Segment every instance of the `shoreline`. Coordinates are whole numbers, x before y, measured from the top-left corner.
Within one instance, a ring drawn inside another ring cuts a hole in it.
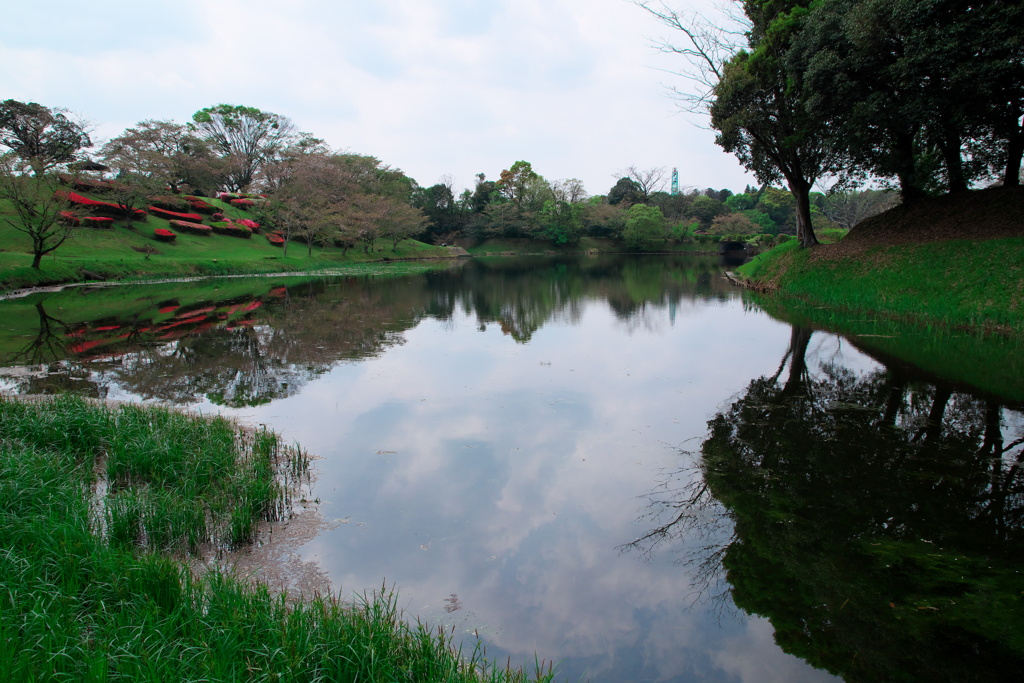
[[[6,290],[0,289],[0,301],[23,298],[38,293],[53,293],[79,287],[100,288],[190,282],[219,279],[265,278],[284,277],[331,277],[357,275],[362,271],[389,264],[402,263],[425,263],[458,261],[467,257],[460,255],[454,255],[449,257],[425,258],[387,258],[375,261],[354,262],[312,270],[278,271],[274,272],[254,272],[158,277],[135,279],[130,278],[118,279],[75,281]]]

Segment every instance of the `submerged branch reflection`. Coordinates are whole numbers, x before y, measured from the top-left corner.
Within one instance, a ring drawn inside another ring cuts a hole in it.
[[[659,548],[674,553],[673,563],[685,569],[692,588],[688,598],[692,605],[710,603],[714,612],[719,615],[730,606],[729,589],[722,566],[722,561],[730,545],[737,539],[727,511],[714,496],[698,466],[687,466],[669,473],[654,491],[646,495],[646,512],[636,521],[654,526],[636,539],[619,547],[620,552],[637,554],[646,561],[652,560]],[[682,457],[689,458],[695,454],[683,452]]]

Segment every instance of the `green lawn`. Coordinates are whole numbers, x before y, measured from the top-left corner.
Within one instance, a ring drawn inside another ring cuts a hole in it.
[[[756,284],[769,286],[784,296],[796,297],[817,305],[850,311],[868,311],[907,321],[1003,331],[1017,334],[1024,333],[1024,238],[1004,238],[979,241],[959,240],[868,247],[852,256],[820,259],[812,250],[802,250],[792,243],[784,243],[738,269],[739,274]]]
[[[448,250],[405,239],[394,251],[389,241],[379,241],[369,254],[359,245],[343,255],[342,250],[333,246],[314,247],[310,255],[307,245],[295,242],[289,243],[286,257],[283,247],[272,246],[263,235],[254,235],[250,239],[214,234],[210,236],[191,235],[174,230],[167,220],[150,215],[146,220],[130,224],[119,220],[113,229],[78,228],[66,243],[43,259],[40,270],[32,269],[31,243],[27,236],[0,221],[0,291],[35,285],[79,281],[90,278],[82,274],[84,270],[107,279],[136,279],[152,277],[314,271],[336,266],[389,259],[440,258],[448,256]],[[152,237],[155,228],[171,229],[179,235],[173,243],[158,242]],[[213,199],[209,201],[231,217],[246,218],[247,212]],[[0,216],[10,215],[10,208],[0,201]]]

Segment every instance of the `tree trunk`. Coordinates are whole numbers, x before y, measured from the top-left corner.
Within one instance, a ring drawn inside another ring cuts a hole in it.
[[[806,248],[819,244],[812,225],[809,196],[811,185],[804,177],[788,179],[788,186],[796,201],[796,219],[797,235],[801,248]]]
[[[880,426],[895,427],[899,411],[902,406],[907,383],[905,378],[895,372],[890,371],[886,403],[884,409]]]
[[[933,401],[932,406],[926,421],[924,433],[924,443],[934,443],[941,437],[944,417],[947,406],[952,396],[952,388],[948,385],[944,384],[936,387],[936,391]]]
[[[895,134],[895,144],[893,150],[893,156],[896,163],[897,175],[900,185],[903,203],[908,205],[919,201],[925,198],[926,194],[918,179],[918,173],[914,150],[914,133],[903,132]]]
[[[963,162],[961,153],[962,139],[959,133],[951,122],[947,122],[944,126],[943,134],[941,140],[940,149],[947,172],[948,192],[953,193],[965,192],[968,188],[963,169]]]
[[[788,377],[781,393],[786,396],[802,393],[805,389],[807,375],[806,352],[813,332],[811,328],[793,325],[791,329],[790,356],[790,364]]]
[[[1022,160],[1024,156],[1024,127],[1017,125],[1015,118],[1013,131],[1008,137],[1006,157],[1006,163],[1004,172],[1003,183],[1003,187],[1015,187],[1020,186],[1020,176]]]

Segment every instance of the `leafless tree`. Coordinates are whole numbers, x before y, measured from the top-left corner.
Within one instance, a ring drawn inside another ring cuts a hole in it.
[[[648,201],[653,193],[664,190],[667,171],[666,167],[656,167],[643,169],[633,165],[628,168],[613,175],[616,178],[627,178],[633,181],[641,193],[643,202]]]
[[[156,183],[168,187],[172,193],[178,193],[183,185],[191,185],[193,192],[212,191],[221,185],[224,177],[235,166],[229,159],[217,159],[207,141],[200,138],[186,126],[172,121],[145,120],[104,144],[100,151],[101,158],[117,172],[124,172],[153,179]]]
[[[60,187],[55,175],[35,172],[31,161],[21,158],[13,152],[0,156],[0,199],[6,199],[14,214],[1,217],[4,223],[29,237],[32,244],[33,268],[40,269],[42,257],[60,247],[71,235],[76,221],[63,216],[62,212],[69,211],[69,203],[65,193],[58,191]]]
[[[276,221],[283,230],[286,239],[285,250],[289,238],[293,236],[303,240],[307,245],[307,255],[311,255],[313,244],[324,244],[331,239],[341,222],[354,187],[340,167],[327,155],[315,153],[295,156],[289,160],[287,168],[278,169],[282,172],[277,179],[277,189],[270,198],[276,209]]]
[[[588,195],[581,180],[573,178],[556,181],[552,186],[552,190],[557,201],[563,201],[572,204],[578,203],[586,200]]]
[[[668,73],[681,77],[692,85],[688,88],[673,86],[668,87],[683,110],[690,113],[707,114],[709,106],[714,97],[713,90],[722,77],[722,67],[731,56],[746,44],[745,33],[749,25],[745,17],[732,6],[737,3],[726,4],[721,7],[721,14],[726,21],[716,23],[697,11],[680,12],[662,1],[654,2],[650,0],[629,0],[635,5],[646,11],[664,26],[682,35],[682,40],[651,39],[651,45],[660,52],[683,57],[681,70],[663,69]],[[724,27],[716,24],[727,23]]]

